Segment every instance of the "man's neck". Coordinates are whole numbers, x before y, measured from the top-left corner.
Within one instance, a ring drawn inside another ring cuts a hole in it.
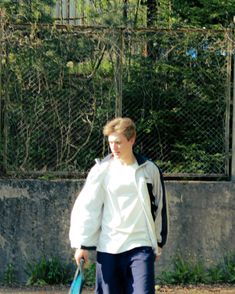
[[[133,153],[131,155],[125,158],[119,158],[121,159],[117,158],[114,158],[114,160],[116,160],[122,164],[123,165],[131,165],[135,163],[136,159]]]

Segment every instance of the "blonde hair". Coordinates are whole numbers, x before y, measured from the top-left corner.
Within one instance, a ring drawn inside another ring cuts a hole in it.
[[[122,134],[129,140],[132,138],[136,136],[136,128],[134,123],[130,118],[126,118],[119,117],[112,119],[113,120],[107,122],[103,129],[103,132],[104,136],[108,136],[112,133],[116,132],[117,133]]]

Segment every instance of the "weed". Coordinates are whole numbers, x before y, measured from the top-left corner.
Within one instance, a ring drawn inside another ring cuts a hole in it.
[[[208,282],[212,284],[215,283],[221,283],[223,280],[223,272],[222,268],[218,265],[214,267],[208,269],[208,275],[209,277]]]
[[[3,281],[4,285],[11,286],[15,284],[16,282],[15,274],[15,270],[13,265],[11,262],[7,267],[7,268],[4,273]]]
[[[201,260],[185,260],[181,255],[177,255],[173,260],[173,270],[165,271],[162,272],[159,277],[159,282],[162,284],[195,284],[202,283],[206,284],[211,283],[235,283],[235,254],[227,254],[219,264],[209,268],[206,268],[204,264]]]
[[[223,261],[217,266],[222,268],[222,272],[221,276],[222,282],[231,283],[235,283],[235,253],[228,253],[228,254],[224,256]]]
[[[27,285],[43,285],[68,284],[71,280],[71,274],[67,264],[62,263],[57,257],[54,257],[47,259],[43,256],[39,261],[32,264],[29,263],[27,268],[26,273],[28,276]]]
[[[185,260],[181,255],[177,255],[173,260],[173,265],[174,269],[171,271],[166,271],[162,272],[159,278],[160,282],[160,283],[173,284],[191,284],[204,283],[207,279],[207,274],[202,262],[200,261],[196,263],[195,263],[191,260]]]
[[[87,268],[86,267],[84,271],[85,283],[85,287],[89,288],[93,288],[95,284],[95,279],[96,265],[95,263],[91,263]]]
[[[201,259],[185,259],[179,254],[173,258],[173,270],[163,271],[159,276],[159,280],[160,284],[196,284],[200,283],[204,284],[219,283],[235,283],[235,254],[229,253],[223,258],[219,264],[218,264],[207,269]],[[27,283],[29,285],[41,285],[66,284],[70,283],[72,279],[72,275],[69,267],[59,261],[59,259],[54,257],[47,260],[44,256],[41,260],[33,264],[28,264],[28,269],[27,273],[29,277]],[[96,267],[95,263],[91,263],[84,271],[85,279],[85,287],[89,288],[93,288],[95,284],[95,271]],[[9,265],[5,273],[4,281],[7,285],[14,283],[14,269],[12,265]]]

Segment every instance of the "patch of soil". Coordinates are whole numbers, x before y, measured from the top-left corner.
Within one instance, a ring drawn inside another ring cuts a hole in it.
[[[36,294],[52,293],[68,293],[68,287],[62,286],[16,286],[8,287],[2,286],[4,287],[0,287],[0,294],[12,293],[19,294],[28,294],[32,293]]]
[[[157,293],[161,293],[188,294],[209,294],[213,293],[226,294],[235,294],[235,285],[206,285],[202,284],[204,285],[200,285],[194,286],[196,285],[178,286],[162,286],[157,289]]]
[[[156,293],[182,294],[210,294],[214,293],[219,294],[235,294],[235,285],[229,285],[200,285],[194,286],[196,285],[178,286],[156,286]],[[44,287],[10,287],[12,288],[6,287],[0,287],[0,294],[11,294],[9,293],[16,294],[69,294],[69,287],[63,286],[46,286]],[[95,290],[89,289],[84,289],[82,294],[93,294]]]

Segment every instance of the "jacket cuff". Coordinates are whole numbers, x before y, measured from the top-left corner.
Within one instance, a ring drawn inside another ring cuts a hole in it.
[[[87,246],[81,245],[80,249],[89,250],[96,250],[96,246]]]

